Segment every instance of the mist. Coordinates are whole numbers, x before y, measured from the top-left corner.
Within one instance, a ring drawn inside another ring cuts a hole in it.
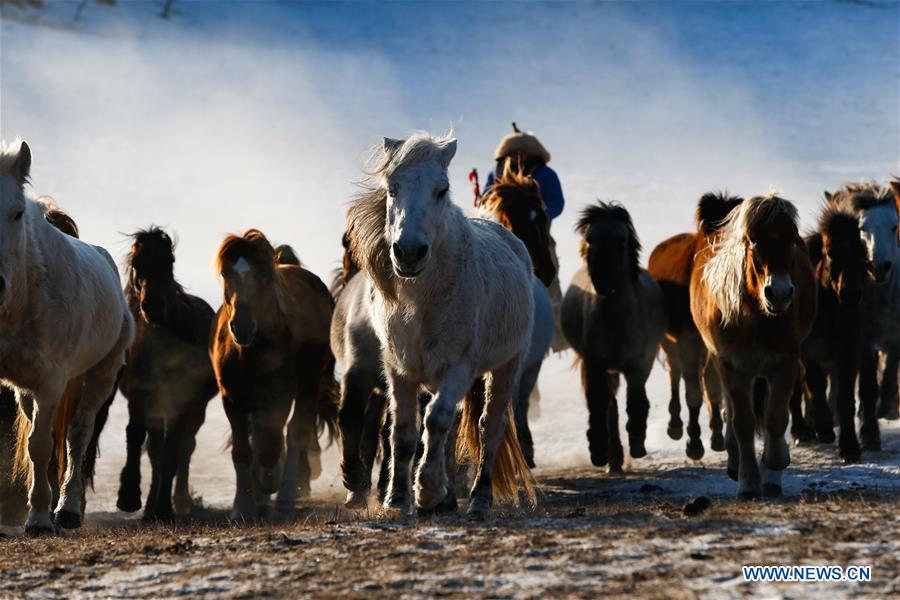
[[[514,121],[541,138],[561,179],[568,207],[554,223],[564,288],[579,264],[573,224],[581,207],[599,198],[621,200],[632,213],[646,255],[663,238],[691,228],[695,199],[713,188],[751,196],[774,186],[799,206],[805,226],[811,226],[822,192],[846,181],[900,174],[900,45],[898,4],[805,3],[395,3],[211,3],[179,1],[170,20],[156,18],[161,2],[120,3],[112,8],[90,5],[77,23],[71,21],[77,2],[50,3],[43,11],[4,9],[0,39],[0,138],[26,138],[33,151],[33,190],[51,196],[76,218],[85,239],[124,257],[130,232],[156,223],[178,237],[176,276],[191,291],[218,307],[222,291],[211,262],[223,235],[256,226],[277,243],[291,243],[306,266],[327,281],[339,263],[344,215],[369,148],[385,136],[400,137],[414,130],[455,131],[460,147],[450,171],[455,202],[470,208],[472,198],[466,176],[474,166],[486,177],[496,144]],[[587,413],[570,353],[548,359],[541,376],[541,417],[533,425],[540,467],[589,464],[585,435]],[[230,457],[221,450],[229,426],[216,399],[200,435],[192,485],[206,500],[227,505],[232,491]],[[116,474],[124,462],[125,403],[119,397],[104,435],[94,508],[113,509]],[[683,443],[665,438],[668,379],[660,364],[650,379],[651,415],[648,451],[683,454]],[[332,448],[314,493],[341,492],[336,453]],[[719,465],[722,457],[708,453],[705,462]]]

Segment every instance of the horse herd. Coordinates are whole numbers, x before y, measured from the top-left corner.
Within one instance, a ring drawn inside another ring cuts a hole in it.
[[[834,442],[834,415],[839,427],[839,455],[848,462],[880,447],[878,417],[898,419],[897,369],[900,356],[900,277],[897,273],[899,185],[853,184],[825,197],[817,229],[801,238],[795,205],[773,193],[745,199],[708,193],[697,203],[697,230],[672,237],[655,247],[646,270],[639,265],[640,243],[628,211],[618,203],[599,202],[584,209],[578,222],[582,264],[562,298],[550,297],[558,266],[538,185],[511,164],[480,201],[480,219],[467,218],[449,196],[448,167],[456,152],[456,139],[416,134],[404,140],[384,139],[365,184],[348,211],[343,264],[330,289],[302,265],[289,245],[274,247],[258,229],[224,238],[215,258],[224,296],[219,311],[184,290],[174,278],[174,241],[155,226],[133,234],[123,293],[115,263],[103,249],[79,241],[77,225],[49,199],[26,192],[32,153],[23,141],[0,152],[0,478],[0,525],[22,525],[32,535],[81,525],[101,432],[117,389],[128,399],[127,451],[116,506],[154,520],[191,512],[189,464],[209,400],[220,393],[231,428],[231,451],[236,480],[232,519],[249,520],[290,513],[321,471],[319,436],[338,437],[347,507],[366,507],[370,501],[373,469],[381,453],[377,494],[386,509],[431,513],[457,510],[457,486],[471,478],[468,514],[487,516],[495,500],[535,501],[534,449],[528,424],[529,400],[557,328],[577,354],[589,415],[587,437],[592,464],[619,472],[625,463],[615,395],[624,376],[629,454],[644,457],[649,401],[644,387],[660,348],[666,354],[671,384],[669,436],[683,437],[680,395],[682,379],[688,411],[686,455],[695,461],[704,455],[698,415],[706,398],[713,451],[727,451],[729,472],[743,498],[781,494],[781,473],[790,463],[787,426],[797,442]],[[148,496],[142,502],[140,460],[145,441],[152,472]],[[756,461],[756,432],[765,438],[761,461]],[[855,431],[857,381],[862,428]]]

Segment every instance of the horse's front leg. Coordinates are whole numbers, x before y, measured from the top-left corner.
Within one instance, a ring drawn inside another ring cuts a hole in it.
[[[453,486],[448,486],[444,448],[449,428],[453,424],[457,407],[474,379],[474,374],[470,365],[462,364],[449,369],[443,377],[438,392],[427,406],[424,418],[424,432],[423,436],[424,454],[416,473],[416,505],[419,510],[429,511],[434,509],[448,497],[454,494]]]
[[[610,385],[606,362],[600,358],[586,353],[582,360],[581,369],[582,382],[589,411],[589,423],[587,433],[591,461],[593,465],[599,467],[606,466],[610,461],[610,452],[609,407],[614,400],[610,389]]]
[[[391,429],[390,436],[391,445],[390,476],[383,505],[387,509],[398,509],[405,513],[408,509],[410,498],[410,464],[414,456],[418,436],[416,424],[417,412],[417,384],[408,380],[388,366],[386,374],[390,400]]]
[[[344,375],[341,382],[341,397],[338,421],[340,436],[341,462],[341,471],[343,483],[348,492],[345,505],[352,508],[365,507],[371,483],[371,466],[367,472],[361,450],[366,424],[366,411],[375,382],[365,370],[351,367]]]
[[[531,434],[529,422],[530,400],[532,392],[535,388],[542,364],[539,363],[525,370],[520,378],[515,401],[514,412],[518,437],[524,458],[531,469],[535,468],[533,439]]]
[[[651,361],[646,369],[636,368],[625,371],[626,385],[626,411],[627,415],[626,428],[629,438],[630,456],[635,459],[644,457],[647,453],[645,446],[647,423],[649,412],[649,402],[645,387],[652,363]]]
[[[808,360],[804,362],[806,387],[808,388],[810,397],[807,412],[807,418],[810,422],[817,439],[821,443],[832,443],[835,439],[831,410],[828,404],[827,395],[827,375],[821,364],[815,360]]]
[[[135,512],[141,508],[141,457],[143,445],[146,435],[145,411],[146,399],[132,391],[128,401],[129,422],[126,427],[126,462],[121,472],[117,503],[117,509],[127,512]]]
[[[680,415],[681,401],[680,391],[682,374],[678,351],[678,342],[671,339],[666,334],[661,341],[661,346],[665,354],[669,377],[670,389],[670,398],[668,409],[670,417],[667,429],[668,436],[674,440],[680,440],[683,435],[683,422]]]
[[[15,468],[14,462],[16,449],[16,423],[19,411],[15,393],[11,388],[3,386],[0,390],[0,525],[7,526],[21,526],[27,516],[28,491],[24,481],[24,477],[17,477],[14,472]]]
[[[900,420],[900,383],[898,383],[898,371],[900,371],[900,344],[892,344],[886,349],[884,368],[880,388],[880,399],[878,417],[890,420]]]
[[[794,387],[790,401],[791,429],[791,435],[797,445],[808,443],[811,439],[803,409],[803,387],[799,377]]]
[[[766,401],[763,419],[765,430],[765,438],[762,460],[763,480],[762,491],[765,496],[770,497],[780,496],[782,492],[781,477],[782,472],[790,463],[789,449],[785,439],[789,416],[789,405],[797,387],[799,371],[799,360],[789,358],[770,372],[768,397]]]
[[[174,509],[177,515],[188,515],[194,508],[193,500],[191,496],[189,483],[190,477],[190,462],[196,447],[196,436],[204,422],[208,399],[201,396],[194,399],[188,409],[186,426],[182,434],[178,449],[178,461],[173,498]]]
[[[721,383],[711,356],[703,349],[704,363],[702,378],[709,418],[709,427],[711,432],[710,444],[712,451],[721,452],[725,450],[725,442],[723,434],[723,411]]]
[[[755,418],[751,396],[752,376],[736,367],[729,361],[717,359],[718,368],[723,386],[727,391],[729,399],[729,414],[730,436],[733,440],[733,447],[726,442],[729,452],[729,472],[733,467],[734,459],[737,458],[738,495],[743,498],[755,498],[761,494],[761,482],[760,473],[755,453]],[[737,450],[735,457],[733,449]]]
[[[253,473],[253,454],[250,442],[250,432],[249,415],[237,409],[234,400],[223,394],[223,405],[232,430],[232,447],[231,451],[236,480],[236,488],[231,519],[237,521],[248,521],[256,519],[257,515],[256,486]]]
[[[54,532],[54,527],[50,512],[51,489],[48,477],[48,467],[53,449],[52,428],[53,415],[66,387],[66,380],[53,379],[47,382],[33,395],[33,401],[24,401],[23,405],[31,404],[31,431],[28,440],[28,452],[31,464],[31,486],[29,492],[30,511],[25,524],[25,531],[30,535],[37,535]]]
[[[845,462],[857,462],[861,456],[861,451],[855,428],[855,394],[858,370],[855,356],[848,352],[838,358],[835,366],[832,370],[832,385],[836,387],[837,411],[840,430],[838,443],[840,458]],[[866,401],[867,408],[864,412],[869,419],[874,418],[874,413],[876,397],[869,394]],[[877,421],[875,421],[875,431],[877,434]]]

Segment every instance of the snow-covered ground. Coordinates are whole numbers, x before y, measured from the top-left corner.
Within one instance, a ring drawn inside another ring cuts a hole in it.
[[[338,264],[344,213],[368,149],[384,135],[397,137],[416,129],[439,131],[454,127],[460,149],[450,169],[457,203],[471,205],[467,173],[474,165],[486,174],[494,148],[513,120],[538,134],[551,152],[569,204],[554,226],[565,282],[579,265],[573,226],[579,207],[597,198],[618,199],[631,211],[647,254],[663,238],[691,228],[694,202],[706,190],[723,188],[749,196],[774,186],[799,205],[805,226],[811,226],[823,191],[850,180],[900,174],[900,8],[896,2],[371,3],[209,2],[177,0],[171,20],[157,19],[162,2],[120,2],[111,8],[90,3],[77,23],[72,20],[79,2],[48,1],[42,10],[4,7],[0,32],[0,137],[24,137],[34,150],[33,190],[51,195],[77,218],[84,237],[124,256],[128,243],[124,234],[153,223],[165,226],[179,236],[177,275],[188,288],[218,306],[220,291],[210,263],[223,234],[257,226],[278,242],[291,242],[307,265],[325,279]],[[571,353],[547,360],[541,379],[541,416],[533,426],[541,468],[587,465],[586,411]],[[812,485],[900,485],[900,428],[883,422],[888,453],[867,456],[863,465],[841,468],[831,452],[803,451],[785,479],[788,494]],[[706,454],[704,471],[689,466],[682,445],[665,437],[668,382],[661,364],[651,376],[650,456],[636,467],[684,470],[673,491],[731,494],[720,455]],[[229,427],[216,400],[200,433],[192,485],[207,502],[224,507],[231,501],[233,474],[224,446]],[[125,403],[118,399],[103,437],[97,492],[89,501],[90,511],[113,511],[118,472],[124,461]],[[336,451],[331,449],[316,493],[340,493]]]

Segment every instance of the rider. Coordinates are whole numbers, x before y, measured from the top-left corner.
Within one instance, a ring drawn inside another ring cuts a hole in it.
[[[532,132],[520,132],[515,122],[512,122],[513,132],[502,139],[495,152],[495,168],[488,176],[485,186],[485,192],[492,185],[495,179],[500,177],[508,160],[522,169],[523,173],[532,177],[538,183],[548,216],[551,220],[560,215],[564,207],[564,199],[559,179],[554,170],[547,165],[550,160],[550,154]]]

